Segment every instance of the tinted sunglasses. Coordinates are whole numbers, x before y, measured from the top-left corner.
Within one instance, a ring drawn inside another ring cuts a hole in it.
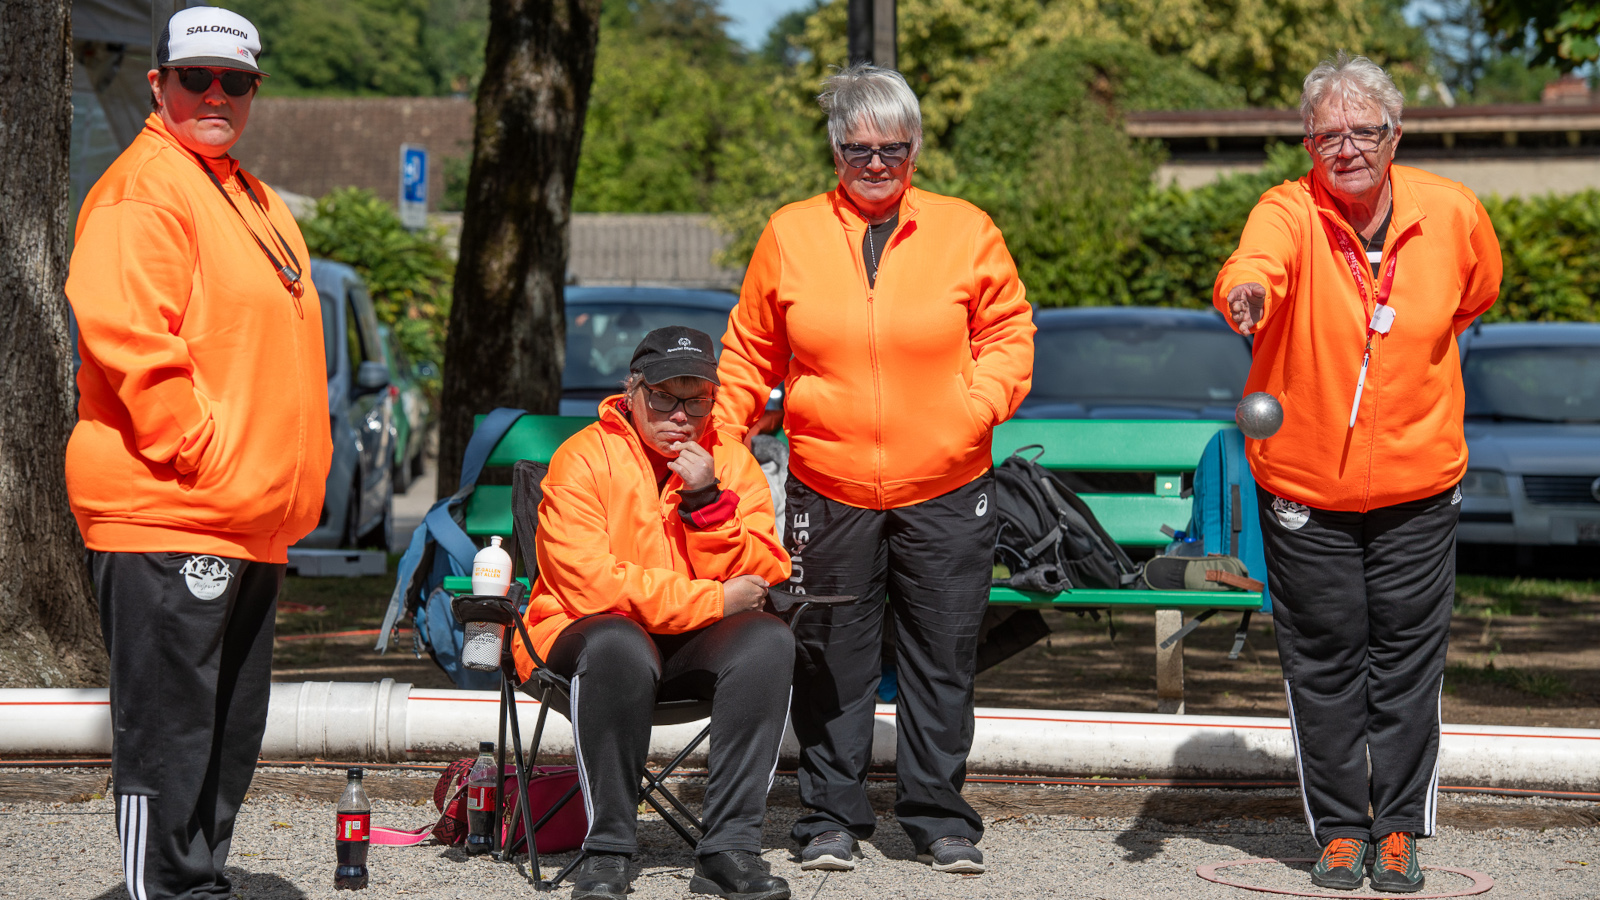
[[[689,417],[699,418],[708,415],[714,407],[715,399],[706,397],[690,398],[680,398],[667,392],[646,388],[646,402],[651,409],[663,413],[673,413],[681,404]]]
[[[867,145],[855,143],[838,144],[840,157],[846,165],[852,168],[864,168],[870,165],[874,155],[878,156],[885,167],[893,168],[902,164],[909,158],[911,151],[911,142],[901,141],[887,144],[875,148]]]
[[[173,68],[181,85],[191,93],[200,94],[208,90],[214,80],[220,80],[223,91],[229,96],[240,97],[249,93],[259,81],[259,76],[239,70],[226,70],[219,74],[205,68]]]

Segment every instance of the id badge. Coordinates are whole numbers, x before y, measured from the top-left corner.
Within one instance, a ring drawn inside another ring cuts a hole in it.
[[[1378,334],[1388,334],[1391,328],[1395,317],[1395,310],[1387,304],[1380,304],[1375,309],[1369,326],[1370,330]]]

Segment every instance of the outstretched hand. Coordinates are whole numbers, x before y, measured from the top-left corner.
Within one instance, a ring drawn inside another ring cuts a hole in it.
[[[1253,333],[1263,316],[1266,289],[1262,284],[1252,282],[1235,286],[1228,294],[1229,311],[1232,319],[1242,333],[1247,334]]]

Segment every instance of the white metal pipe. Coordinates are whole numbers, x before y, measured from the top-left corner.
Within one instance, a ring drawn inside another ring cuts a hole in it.
[[[1274,718],[1193,716],[978,708],[969,769],[979,772],[1111,777],[1293,779],[1295,770],[1287,719]],[[276,759],[331,759],[387,761],[453,758],[473,754],[479,741],[497,739],[498,693],[419,689],[387,680],[375,684],[315,683],[273,685],[262,757]],[[1443,726],[1440,757],[1441,782],[1452,785],[1591,790],[1600,782],[1600,730],[1449,725]],[[111,739],[107,690],[0,690],[0,759],[109,754]],[[876,709],[872,759],[877,764],[893,763],[896,741],[894,706]],[[653,730],[650,754],[658,759],[680,750],[705,724],[700,722]],[[545,755],[571,756],[571,724],[552,710],[546,722],[542,746]],[[518,695],[518,717],[524,742],[531,738],[540,705],[530,697]],[[784,757],[793,760],[798,748],[792,733],[784,735]]]

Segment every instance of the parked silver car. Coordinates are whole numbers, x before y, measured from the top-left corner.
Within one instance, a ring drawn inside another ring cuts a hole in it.
[[[367,289],[355,270],[346,265],[322,259],[311,259],[310,273],[321,300],[333,455],[325,493],[324,507],[318,527],[296,546],[316,548],[353,547],[389,549],[393,527],[394,400],[389,390],[391,378],[385,360],[378,323]]]
[[[1463,543],[1530,546],[1600,544],[1600,324],[1581,323],[1474,324],[1459,339],[1466,395],[1465,426],[1470,466],[1462,484],[1463,498],[1458,538]]]

